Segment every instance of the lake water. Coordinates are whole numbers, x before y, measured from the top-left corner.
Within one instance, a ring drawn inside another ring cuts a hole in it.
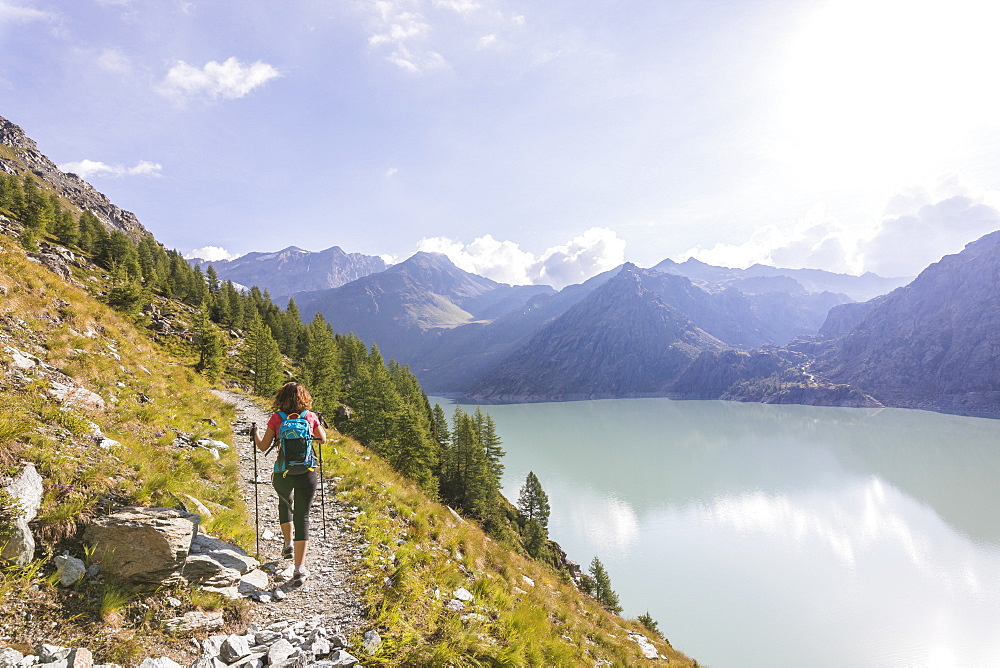
[[[514,501],[529,469],[538,476],[551,501],[550,533],[585,570],[595,555],[602,559],[629,618],[648,611],[674,646],[706,666],[1000,666],[1000,421],[894,409],[849,409],[653,399],[489,405],[507,452],[504,494]],[[450,415],[454,401],[431,396]]]

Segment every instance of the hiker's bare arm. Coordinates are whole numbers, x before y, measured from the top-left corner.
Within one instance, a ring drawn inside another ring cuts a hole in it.
[[[323,426],[317,424],[313,430],[313,435],[317,441],[321,443],[325,442],[327,437],[325,430]]]
[[[272,444],[274,437],[274,432],[269,426],[264,433],[263,437],[260,436],[259,429],[254,425],[252,429],[252,433],[256,447],[261,451],[266,451]]]

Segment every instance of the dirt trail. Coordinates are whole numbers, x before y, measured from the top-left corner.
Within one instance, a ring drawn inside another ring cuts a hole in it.
[[[349,635],[367,627],[359,588],[354,583],[354,566],[360,557],[363,541],[353,528],[351,510],[337,499],[335,482],[326,479],[323,494],[326,522],[326,536],[324,540],[320,495],[318,491],[309,516],[309,543],[306,563],[310,576],[302,585],[293,587],[281,573],[290,569],[291,561],[280,559],[282,544],[277,515],[277,497],[270,482],[274,453],[265,458],[261,452],[257,457],[257,470],[255,476],[253,447],[248,432],[250,425],[256,421],[262,432],[271,412],[235,392],[215,391],[216,395],[237,409],[237,417],[232,426],[239,462],[244,499],[252,515],[254,511],[254,480],[260,481],[256,485],[258,493],[261,561],[271,573],[272,586],[280,585],[287,596],[284,600],[253,605],[254,619],[264,626],[276,620],[307,620],[322,614],[324,626],[339,628],[340,632]]]

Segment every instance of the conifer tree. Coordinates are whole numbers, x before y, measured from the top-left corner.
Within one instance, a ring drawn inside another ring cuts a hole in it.
[[[269,329],[265,325],[259,317],[255,317],[251,322],[248,329],[247,338],[243,355],[243,360],[253,376],[253,392],[259,396],[271,396],[279,389],[282,379],[282,368],[279,348]]]
[[[488,459],[491,472],[498,488],[505,468],[502,462],[502,458],[506,453],[501,447],[501,442],[497,433],[493,418],[488,414],[482,412],[481,407],[477,406],[474,418],[478,437]]]
[[[199,311],[197,327],[199,359],[195,369],[213,381],[217,380],[223,370],[225,362],[225,349],[221,334],[211,321],[205,308]]]
[[[435,404],[432,412],[433,432],[434,437],[440,446],[446,446],[450,440],[450,434],[447,419],[444,411],[440,404]]]
[[[58,242],[66,247],[74,246],[78,243],[80,230],[76,219],[71,212],[65,209],[61,209],[58,213],[53,227],[52,232]]]
[[[322,413],[331,414],[339,407],[343,389],[339,359],[340,352],[336,344],[332,330],[323,318],[321,314],[317,314],[305,329],[305,355],[300,359],[301,376],[314,397],[316,410]]]
[[[620,614],[622,610],[617,593],[612,589],[610,578],[600,560],[595,556],[591,563],[589,571],[593,581],[594,592],[592,592],[594,596],[606,609],[615,614]]]
[[[544,491],[538,477],[530,470],[519,493],[517,508],[527,521],[537,521],[543,528],[547,528],[550,511],[550,506],[548,496]]]

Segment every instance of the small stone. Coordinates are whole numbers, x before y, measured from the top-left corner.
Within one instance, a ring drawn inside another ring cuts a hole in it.
[[[278,588],[273,590],[272,594],[274,599],[278,601],[281,601],[287,598],[287,594],[282,589]]]
[[[77,558],[66,555],[58,555],[54,559],[55,566],[60,579],[59,582],[61,586],[66,587],[71,586],[83,578],[86,573],[86,567],[83,561]]]
[[[376,630],[369,630],[364,634],[363,641],[363,649],[369,654],[374,654],[380,647],[382,643],[382,639]]]
[[[175,608],[181,606],[182,602],[178,599],[174,597],[168,597],[167,601],[170,606]]]
[[[464,603],[457,599],[451,599],[446,603],[446,607],[452,611],[459,612],[464,610]]]
[[[14,666],[24,658],[24,655],[19,651],[12,648],[0,649],[0,667],[8,668]]]
[[[462,601],[470,602],[474,600],[474,596],[469,591],[464,588],[459,588],[453,592],[453,597]]]
[[[277,665],[283,663],[295,650],[292,644],[285,638],[281,638],[272,644],[269,649],[267,655],[267,662],[271,665]]]
[[[229,664],[233,663],[241,658],[250,654],[250,644],[248,640],[245,636],[229,635],[222,644],[219,655],[222,660]]]
[[[339,667],[343,666],[348,668],[357,665],[360,660],[343,650],[337,650],[329,657],[329,665]]]
[[[186,668],[178,663],[167,657],[160,657],[158,658],[147,658],[142,663],[138,664],[137,668]]]
[[[258,645],[270,645],[282,637],[280,632],[272,630],[263,630],[255,633],[255,643]]]
[[[71,648],[66,648],[47,644],[43,644],[35,651],[39,658],[39,662],[44,663],[50,663],[67,659],[72,650]]]

